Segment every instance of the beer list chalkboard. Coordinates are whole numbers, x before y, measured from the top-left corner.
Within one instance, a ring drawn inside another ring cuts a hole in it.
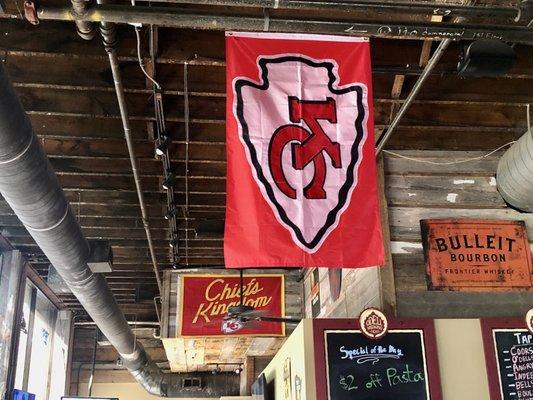
[[[522,399],[533,400],[533,335],[524,329],[493,329],[492,332],[497,363],[497,372],[499,376],[500,388],[501,400],[518,400]]]
[[[379,340],[373,340],[366,337],[358,330],[325,330],[324,335],[326,355],[326,368],[328,387],[328,399],[333,400],[399,400],[403,399],[416,400],[431,400],[430,396],[423,330],[390,330],[385,337]]]

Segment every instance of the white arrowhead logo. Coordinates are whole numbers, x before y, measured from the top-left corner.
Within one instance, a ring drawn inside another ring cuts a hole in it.
[[[273,210],[277,219],[290,233],[295,243],[308,253],[316,252],[330,233],[337,227],[340,217],[349,204],[352,192],[357,184],[357,172],[362,159],[362,148],[367,136],[368,101],[366,85],[359,83],[339,86],[338,66],[331,60],[313,60],[303,55],[291,55],[258,58],[258,67],[261,74],[261,82],[255,82],[245,78],[237,78],[233,81],[234,99],[234,114],[238,122],[240,139],[243,144],[255,179],[264,197]]]

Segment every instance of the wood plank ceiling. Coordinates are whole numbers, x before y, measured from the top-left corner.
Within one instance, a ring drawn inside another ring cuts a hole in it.
[[[0,22],[0,56],[6,67],[76,214],[87,238],[110,239],[114,254],[114,271],[106,276],[125,313],[137,319],[155,320],[153,297],[158,294],[143,227],[107,57],[99,38],[88,42],[78,38],[73,23],[44,21],[36,27],[16,18],[2,18]],[[185,157],[183,75],[183,62],[188,62],[188,87],[190,94],[189,194],[190,208],[189,241],[185,243],[184,214],[178,213],[180,255],[188,248],[188,267],[223,267],[222,237],[197,238],[192,228],[202,219],[223,218],[225,206],[225,83],[224,34],[219,31],[200,31],[158,28],[155,72],[163,89],[167,129],[175,140],[170,150],[173,170],[179,179],[175,187],[176,204],[185,205]],[[518,63],[506,77],[461,79],[455,73],[460,44],[454,43],[427,82],[388,145],[392,149],[486,150],[495,148],[520,136],[526,128],[525,105],[533,99],[533,54],[531,46],[517,45]],[[154,118],[152,91],[137,64],[135,35],[132,26],[120,26],[118,48],[135,143],[158,261],[162,270],[171,266],[168,223],[163,217],[166,211],[166,196],[161,186],[163,171],[161,161],[154,156],[153,128]],[[411,40],[373,39],[371,43],[376,123],[379,132],[385,128],[395,110],[411,89],[422,69],[424,41]],[[0,201],[0,232],[27,256],[36,270],[45,278],[48,273],[48,262],[6,203]],[[59,294],[65,303],[74,310],[82,311],[72,294]],[[148,29],[142,29],[142,55],[148,58]],[[497,4],[484,1],[477,4]]]

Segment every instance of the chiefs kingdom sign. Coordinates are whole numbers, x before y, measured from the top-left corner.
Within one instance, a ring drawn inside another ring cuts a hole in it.
[[[223,333],[222,328],[229,307],[240,305],[240,277],[233,275],[208,275],[188,274],[180,276],[178,295],[178,336],[216,336],[225,335],[229,333]],[[243,300],[244,304],[252,307],[265,316],[284,317],[284,276],[280,274],[269,274],[267,275],[245,275],[243,279]],[[254,321],[232,335],[279,336],[285,335],[284,324],[273,322]]]

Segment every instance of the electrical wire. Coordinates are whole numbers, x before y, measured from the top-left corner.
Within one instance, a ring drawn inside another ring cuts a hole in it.
[[[427,160],[415,158],[407,156],[391,151],[387,150],[383,150],[385,153],[404,159],[411,161],[416,162],[434,165],[452,165],[465,163],[475,161],[481,160],[485,158],[490,156],[500,150],[515,143],[517,141],[511,141],[499,147],[484,155],[460,160],[445,162],[438,162]],[[533,132],[531,128],[530,113],[530,105],[529,102],[526,106],[526,114],[527,132],[533,135]]]
[[[499,147],[484,155],[460,160],[444,162],[439,162],[421,159],[407,156],[388,150],[383,150],[383,152],[394,156],[400,158],[415,162],[423,163],[427,164],[436,165],[452,165],[465,163],[475,161],[481,160],[497,152],[502,149],[515,143],[517,141],[511,141]]]
[[[144,64],[142,60],[141,53],[140,28],[141,29],[139,26],[134,26],[135,34],[136,32],[137,48],[137,54],[139,66],[142,71],[146,77],[148,79],[155,85],[158,90],[162,89],[158,82],[155,81],[147,72],[144,67]]]

